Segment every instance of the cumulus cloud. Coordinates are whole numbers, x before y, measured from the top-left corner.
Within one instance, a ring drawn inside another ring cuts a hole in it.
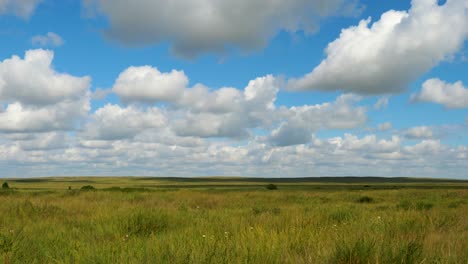
[[[64,41],[61,36],[53,32],[48,32],[47,34],[43,35],[37,35],[33,37],[32,37],[31,41],[33,45],[46,46],[50,46],[55,47],[62,46],[64,43]]]
[[[12,133],[27,132],[43,132],[57,130],[72,130],[78,126],[78,122],[84,118],[88,113],[90,109],[89,99],[85,97],[78,100],[66,100],[57,104],[42,106],[32,106],[23,104],[19,102],[15,102],[7,105],[6,109],[0,111],[0,131]]]
[[[250,81],[243,91],[232,88],[222,88],[213,92],[209,92],[205,86],[198,85],[193,88],[185,90],[181,101],[177,102],[179,106],[184,113],[183,118],[174,122],[174,129],[178,135],[185,136],[216,137],[228,137],[243,138],[249,135],[249,129],[267,126],[274,120],[275,101],[277,93],[279,89],[279,81],[271,75],[267,75]]]
[[[168,125],[176,135],[183,137],[199,137],[203,138],[216,137],[235,138],[239,139],[253,136],[252,129],[267,129],[276,128],[268,140],[274,144],[281,145],[300,144],[305,143],[309,140],[312,133],[320,129],[340,129],[353,128],[362,124],[367,120],[365,107],[356,107],[352,105],[360,100],[360,96],[348,95],[341,96],[334,102],[321,105],[296,107],[288,108],[284,107],[276,108],[275,102],[282,80],[271,75],[260,77],[250,81],[246,87],[242,90],[231,87],[222,87],[215,90],[211,90],[202,84],[197,84],[191,88],[187,87],[189,81],[187,76],[181,71],[174,70],[164,73],[151,66],[131,67],[123,71],[116,80],[113,90],[124,102],[150,105],[159,102],[165,103],[168,108],[165,114],[170,121]]]
[[[15,56],[0,63],[0,161],[5,176],[67,175],[155,175],[171,175],[176,176],[199,175],[287,176],[353,175],[462,177],[467,169],[468,147],[447,145],[434,138],[440,138],[436,127],[415,127],[387,137],[372,135],[357,136],[346,131],[340,136],[318,138],[317,133],[324,130],[349,130],[363,126],[367,121],[367,111],[374,105],[353,94],[340,95],[333,101],[313,105],[291,106],[278,105],[277,98],[281,80],[270,75],[252,79],[244,88],[224,87],[214,90],[200,83],[188,88],[188,77],[181,71],[162,72],[150,66],[128,68],[117,77],[113,89],[120,87],[124,92],[118,94],[126,104],[122,106],[115,103],[99,106],[90,114],[90,79],[54,71],[52,64],[54,52],[41,50],[28,51],[23,59]],[[381,131],[391,129],[391,122],[377,125]],[[18,76],[29,76],[26,81]],[[109,89],[97,93],[107,94]]]
[[[37,6],[42,0],[0,0],[0,15],[7,14],[12,14],[19,17],[26,19],[28,19],[32,14],[36,8]]]
[[[90,120],[84,127],[84,136],[91,139],[108,140],[115,140],[131,138],[146,129],[151,128],[158,128],[164,126],[166,123],[166,118],[162,112],[157,108],[150,108],[146,110],[138,109],[133,106],[130,106],[123,108],[117,105],[108,104],[103,107],[98,109],[91,115]]]
[[[426,126],[417,126],[419,127],[414,127],[409,129],[404,132],[405,137],[409,138],[410,139],[429,139],[433,137],[433,132],[431,128]]]
[[[207,87],[201,84],[197,84],[192,88],[186,90],[181,94],[179,99],[176,103],[180,106],[190,108],[192,112],[201,112],[222,113],[237,112],[241,110],[245,101],[245,98],[241,91],[235,88],[225,87],[212,91]],[[274,91],[270,94],[275,97],[276,95],[276,91]],[[276,87],[273,84],[272,87]]]
[[[432,155],[436,154],[447,149],[447,147],[441,144],[440,140],[424,140],[414,145],[405,147],[404,150],[407,153],[415,155],[419,155],[419,159],[425,156]]]
[[[248,130],[249,126],[247,125],[248,120],[237,113],[229,113],[220,115],[209,113],[203,113],[193,114],[188,112],[186,116],[182,119],[175,121],[173,128],[177,135],[182,136],[212,137],[226,137],[241,138],[249,136]]]
[[[440,79],[434,78],[435,79],[430,79],[424,82],[422,86],[422,90],[418,93],[411,96],[412,100],[418,102],[431,102],[443,105],[447,108],[468,108],[468,88],[464,86],[462,82],[460,81],[453,83],[448,83]]]
[[[310,144],[306,144],[282,147],[269,145],[254,139],[245,144],[232,145],[228,142],[204,141],[200,144],[177,146],[150,141],[129,140],[107,141],[94,140],[68,141],[68,148],[23,149],[14,141],[0,143],[0,162],[8,162],[8,164],[23,164],[28,166],[17,166],[10,172],[7,165],[3,170],[5,175],[21,173],[26,176],[41,174],[84,175],[166,175],[176,176],[199,175],[239,175],[279,177],[295,176],[356,175],[389,176],[462,177],[468,167],[466,160],[468,149],[464,146],[451,147],[436,140],[424,140],[411,145],[403,144],[402,139],[397,136],[382,138],[372,134],[360,137],[347,133],[342,136],[330,138],[313,138]],[[47,164],[48,171],[41,170],[43,164]],[[185,166],[180,166],[182,159]]]
[[[112,89],[124,102],[133,103],[153,104],[159,102],[167,104],[174,110],[167,114],[172,121],[171,126],[177,135],[187,137],[191,136],[204,137],[234,137],[241,138],[249,135],[248,129],[257,127],[270,122],[272,112],[275,108],[274,104],[279,87],[280,81],[271,75],[260,77],[250,81],[243,91],[232,87],[222,87],[212,91],[202,84],[198,84],[191,88],[187,87],[189,80],[183,71],[172,70],[171,72],[164,73],[151,66],[144,66],[140,67],[131,67],[123,71],[117,79]]]
[[[202,84],[197,84],[191,88],[188,87],[189,80],[183,71],[173,70],[169,72],[161,72],[156,68],[149,66],[140,66],[138,67],[129,67],[120,74],[115,83],[112,89],[124,102],[131,103],[146,103],[151,104],[159,102],[164,102],[183,107],[187,107],[196,112],[215,112],[224,113],[239,110],[241,101],[245,101],[241,91],[235,88],[227,87],[222,87],[213,91]],[[276,91],[269,96],[276,97]],[[248,96],[254,97],[252,94]]]
[[[0,101],[6,102],[11,101],[17,101],[24,104],[37,105],[45,105],[58,103],[66,99],[75,99],[80,97],[88,91],[91,81],[90,77],[77,77],[64,73],[60,73],[55,71],[52,66],[52,62],[54,57],[54,51],[38,49],[26,51],[24,59],[17,56],[13,56],[0,62]]]
[[[367,120],[366,107],[355,107],[353,104],[360,100],[360,97],[349,94],[338,96],[335,102],[315,105],[307,105],[299,107],[292,107],[288,109],[283,109],[281,113],[282,121],[279,127],[273,130],[268,140],[277,146],[284,146],[308,143],[311,140],[313,133],[321,129],[348,129],[357,127],[364,124]]]
[[[281,30],[292,32],[302,31],[309,33],[317,31],[319,18],[332,15],[355,15],[361,8],[356,1],[336,0],[279,0],[258,0],[220,1],[214,0],[202,1],[192,0],[188,1],[144,0],[129,1],[119,0],[84,0],[83,2],[89,13],[89,9],[96,10],[107,17],[110,23],[110,27],[106,32],[106,36],[128,45],[140,45],[170,41],[172,45],[172,49],[177,55],[185,57],[193,57],[205,52],[222,52],[231,47],[239,48],[245,51],[249,51],[264,47],[269,40]]]
[[[346,133],[343,137],[338,137],[329,139],[328,142],[329,144],[333,145],[342,150],[355,151],[362,151],[384,153],[389,153],[394,152],[399,150],[401,142],[400,138],[398,136],[394,136],[389,140],[384,139],[378,140],[376,135],[367,135],[360,139],[356,136],[351,134]]]
[[[14,133],[43,132],[57,130],[67,130],[75,128],[80,120],[87,115],[90,109],[89,95],[90,77],[76,77],[68,74],[56,72],[52,66],[54,52],[39,49],[27,51],[23,59],[15,56],[0,62],[0,103],[4,106],[0,108],[0,131]]]
[[[409,11],[387,11],[375,22],[371,25],[371,18],[361,20],[358,25],[343,29],[339,37],[328,45],[326,49],[326,58],[310,73],[299,79],[290,79],[288,86],[292,90],[319,90],[328,91],[339,90],[363,94],[385,94],[401,92],[407,87],[408,83],[416,79],[442,61],[449,58],[462,48],[464,42],[468,36],[468,6],[465,0],[447,0],[445,4],[439,5],[437,0],[413,0]]]
[[[173,70],[169,72],[160,72],[157,68],[149,66],[132,66],[120,73],[112,89],[124,102],[133,103],[149,103],[166,102],[177,106],[190,108],[191,110],[203,112],[231,112],[243,107],[253,107],[273,109],[275,100],[281,81],[273,76],[269,75],[251,80],[245,88],[243,93],[238,89],[230,87],[222,87],[213,91],[202,84],[197,84],[191,88],[188,87],[189,80],[183,71]]]
[[[178,71],[174,70],[168,73],[162,73],[157,69],[150,66],[142,66],[140,67],[129,67],[120,74],[113,87],[113,91],[122,98],[125,102],[133,102],[137,101],[150,102],[167,101],[172,102],[178,100],[181,95],[188,84],[188,79],[183,71]]]

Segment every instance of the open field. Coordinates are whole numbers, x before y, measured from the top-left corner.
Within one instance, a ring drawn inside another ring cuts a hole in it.
[[[8,179],[10,189],[0,191],[0,262],[11,263],[468,263],[468,181],[365,178],[274,179],[219,178],[111,178],[71,177],[66,178]],[[277,184],[278,190],[268,190],[264,187],[269,183]],[[86,185],[94,186],[96,190],[79,190]]]

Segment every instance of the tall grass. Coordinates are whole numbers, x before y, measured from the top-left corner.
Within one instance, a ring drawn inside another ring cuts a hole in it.
[[[364,191],[336,190],[312,191],[281,188],[272,192],[264,188],[229,191],[202,189],[189,189],[171,190],[135,188],[122,191],[119,187],[111,190],[81,191],[77,187],[70,190],[65,187],[61,190],[42,192],[19,190],[0,195],[0,262],[9,263],[468,263],[468,202],[468,190],[368,190]]]

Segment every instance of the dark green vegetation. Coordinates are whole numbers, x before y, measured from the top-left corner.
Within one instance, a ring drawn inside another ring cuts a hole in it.
[[[362,203],[370,203],[374,202],[374,199],[371,197],[367,196],[364,196],[360,197],[357,201],[357,202]]]
[[[468,181],[419,180],[407,179],[398,182],[393,179],[366,178],[359,182],[355,178],[309,179],[297,180],[218,178],[171,179],[149,178],[75,178],[8,179],[10,189],[0,189],[0,262],[11,263],[468,263]],[[278,188],[271,192],[269,184]]]
[[[85,191],[92,191],[97,190],[91,185],[85,185],[84,187],[83,185],[80,189],[80,190]],[[69,190],[71,189],[69,185]]]

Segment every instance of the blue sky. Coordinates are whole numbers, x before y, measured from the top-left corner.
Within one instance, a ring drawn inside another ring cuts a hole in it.
[[[21,177],[67,175],[156,175],[167,176],[228,175],[277,177],[355,175],[442,177],[467,178],[468,156],[468,2],[464,0],[437,1],[433,0],[391,1],[302,0],[286,1],[261,0],[228,2],[218,1],[151,1],[69,0],[65,1],[45,0],[19,1],[8,0],[0,2],[0,157],[1,177]]]

